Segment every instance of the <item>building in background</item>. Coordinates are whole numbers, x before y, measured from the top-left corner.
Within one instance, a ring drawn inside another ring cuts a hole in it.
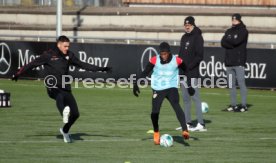
[[[95,7],[104,6],[115,6],[117,7],[122,5],[122,0],[63,0],[63,4],[68,7],[73,7],[92,6],[97,6]],[[0,6],[27,6],[31,7],[32,6],[56,6],[56,1],[58,0],[0,0]]]

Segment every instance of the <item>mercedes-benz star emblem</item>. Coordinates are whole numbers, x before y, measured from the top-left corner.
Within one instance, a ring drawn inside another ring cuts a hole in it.
[[[3,75],[7,74],[11,66],[11,53],[8,45],[7,44],[2,42],[1,44],[0,42],[0,74]]]
[[[141,70],[144,71],[144,70],[146,66],[146,65],[152,57],[158,55],[158,53],[155,48],[151,47],[149,47],[145,49],[142,55],[141,60]]]

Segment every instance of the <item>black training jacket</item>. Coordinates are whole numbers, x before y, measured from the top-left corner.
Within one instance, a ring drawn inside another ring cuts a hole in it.
[[[191,33],[186,33],[182,36],[180,44],[179,56],[183,61],[187,67],[185,71],[184,70],[184,74],[189,76],[191,78],[198,78],[199,76],[199,65],[200,63],[203,59],[204,48],[203,47],[204,41],[203,39],[201,30],[197,27],[195,26]]]
[[[239,25],[235,26],[233,26],[226,31],[221,41],[221,45],[225,50],[225,65],[229,67],[234,66],[245,66],[245,65],[247,58],[247,49],[246,49],[248,38],[248,32],[245,25],[244,25],[242,21]]]
[[[65,85],[63,89],[62,84],[62,75],[68,75],[69,71],[69,65],[73,65],[80,68],[84,69],[88,71],[94,71],[92,72],[98,71],[102,71],[105,69],[104,68],[96,66],[83,62],[82,62],[77,58],[73,52],[69,51],[68,51],[67,55],[64,55],[56,46],[56,48],[45,51],[42,55],[31,62],[29,64],[25,65],[16,73],[18,76],[29,70],[39,66],[44,65],[44,68],[47,75],[52,75],[57,79],[57,85],[55,86],[64,90],[68,91],[72,90],[70,84]],[[53,82],[55,81],[50,81]]]

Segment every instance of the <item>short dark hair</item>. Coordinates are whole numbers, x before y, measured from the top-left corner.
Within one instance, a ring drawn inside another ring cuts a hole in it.
[[[70,42],[69,38],[67,36],[63,35],[61,36],[59,36],[57,40],[57,42]]]
[[[164,42],[160,43],[159,47],[159,51],[162,52],[170,52],[170,46],[167,42]]]

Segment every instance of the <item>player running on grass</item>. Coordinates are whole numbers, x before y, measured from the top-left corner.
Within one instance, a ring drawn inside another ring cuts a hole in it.
[[[109,71],[112,69],[108,67],[100,67],[96,66],[80,61],[75,55],[75,54],[69,51],[70,41],[66,36],[60,36],[57,40],[57,46],[53,49],[51,49],[43,53],[41,56],[30,63],[24,66],[14,75],[11,79],[17,81],[18,77],[27,71],[39,66],[44,65],[45,70],[48,75],[52,75],[54,77],[53,80],[56,80],[56,86],[54,87],[47,85],[47,92],[50,98],[55,99],[56,103],[58,109],[63,118],[63,122],[64,124],[63,128],[60,128],[60,132],[63,136],[65,144],[72,142],[69,133],[68,133],[71,127],[77,119],[79,115],[78,107],[75,99],[71,91],[71,85],[69,84],[62,85],[62,75],[68,75],[69,69],[69,65],[73,65],[93,72],[100,71]]]
[[[181,125],[182,129],[182,135],[185,139],[189,139],[189,133],[187,129],[185,117],[184,113],[179,103],[178,84],[178,80],[179,68],[185,69],[185,65],[181,58],[178,57],[171,54],[170,50],[170,46],[167,42],[162,42],[159,47],[160,56],[156,56],[151,58],[144,71],[139,75],[138,74],[137,80],[140,78],[145,78],[152,70],[151,81],[151,86],[153,90],[151,119],[154,130],[154,144],[159,145],[160,143],[160,135],[158,122],[160,109],[163,101],[166,97],[168,99],[176,114],[177,118]],[[135,82],[133,89],[134,95],[138,97],[138,95],[140,92],[138,85]],[[190,87],[188,90],[191,95],[195,94],[194,93],[194,89]]]

